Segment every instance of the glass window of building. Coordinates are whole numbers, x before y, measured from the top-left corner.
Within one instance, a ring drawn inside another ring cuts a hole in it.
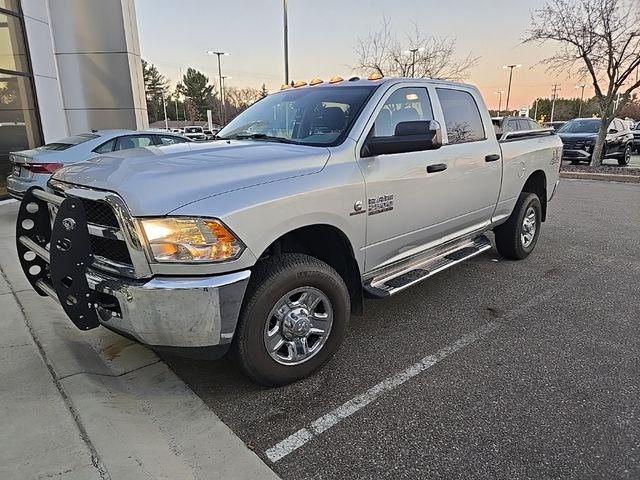
[[[33,88],[33,81],[30,68],[27,45],[25,40],[23,20],[18,0],[0,0],[0,198],[7,194],[6,185],[6,178],[11,172],[11,166],[9,162],[9,153],[32,148],[42,144],[42,139],[37,111],[37,106]]]

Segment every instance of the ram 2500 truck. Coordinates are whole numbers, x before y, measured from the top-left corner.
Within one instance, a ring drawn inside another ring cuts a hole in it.
[[[219,140],[208,144],[186,144],[116,152],[60,169],[44,189],[33,188],[24,196],[17,222],[17,251],[26,275],[37,293],[57,299],[73,323],[82,330],[102,326],[157,349],[169,349],[189,355],[220,356],[229,350],[252,379],[267,385],[281,385],[306,377],[330,359],[344,338],[351,314],[362,315],[363,297],[383,298],[393,295],[441,271],[492,248],[486,233],[493,230],[498,253],[509,259],[523,259],[533,252],[558,182],[563,143],[551,130],[512,131],[497,140],[489,113],[478,90],[470,85],[423,79],[383,79],[373,78],[302,82],[266,97],[243,112],[218,133]]]

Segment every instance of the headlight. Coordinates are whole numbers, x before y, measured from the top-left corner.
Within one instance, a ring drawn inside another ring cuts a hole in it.
[[[176,217],[172,218],[166,218],[144,219],[140,220],[145,235],[153,258],[159,262],[195,262],[199,263],[214,262],[222,262],[238,258],[241,254],[245,247],[220,221],[214,219]]]

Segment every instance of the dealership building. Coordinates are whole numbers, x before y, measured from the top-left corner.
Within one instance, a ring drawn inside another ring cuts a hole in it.
[[[6,194],[6,176],[10,173],[9,152],[33,148],[71,135],[96,129],[119,128],[139,129],[148,126],[134,0],[0,0],[0,197]]]

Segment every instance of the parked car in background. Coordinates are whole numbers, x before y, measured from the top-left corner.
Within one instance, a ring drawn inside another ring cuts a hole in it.
[[[199,126],[188,126],[184,128],[184,135],[188,138],[195,140],[206,140],[206,135],[203,127]]]
[[[633,137],[634,137],[633,142],[633,148],[636,152],[640,153],[640,122],[638,122],[632,131]]]
[[[101,130],[76,135],[29,150],[10,153],[10,161],[12,165],[12,172],[7,179],[7,187],[9,194],[15,198],[21,198],[27,189],[36,185],[44,187],[51,174],[63,166],[82,161],[111,152],[155,145],[165,145],[189,142],[188,138],[177,134],[159,131],[109,130]]]
[[[501,138],[505,133],[510,132],[534,130],[538,130],[542,128],[542,126],[529,117],[493,117],[492,121],[497,137]]]
[[[563,160],[570,160],[574,165],[583,161],[590,162],[602,119],[594,118],[581,118],[571,120],[558,130],[558,134],[563,142]],[[625,121],[615,117],[609,125],[604,147],[603,158],[612,158],[617,160],[619,165],[623,166],[629,164],[634,141],[634,136]]]
[[[216,135],[219,130],[220,129],[212,129],[214,130],[205,129],[204,132],[207,140],[214,140]]]
[[[554,121],[552,122],[547,122],[543,123],[543,127],[548,128],[553,128],[555,132],[556,131],[557,131],[568,122],[564,121]]]

